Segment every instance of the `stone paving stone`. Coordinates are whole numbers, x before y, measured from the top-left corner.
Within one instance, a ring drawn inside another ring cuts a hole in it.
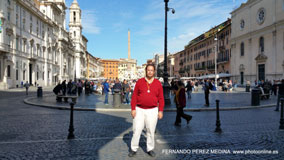
[[[193,159],[284,159],[284,131],[279,131],[279,125],[280,113],[273,111],[274,108],[244,110],[228,111],[220,111],[222,134],[215,133],[216,112],[186,112],[194,117],[188,126],[183,119],[181,128],[173,125],[176,114],[173,112],[165,112],[163,119],[158,122],[156,137],[156,144],[155,151],[157,154],[157,158],[151,158],[145,153],[146,147],[146,142],[145,133],[141,136],[140,147],[135,158],[130,158],[127,156],[132,135],[132,119],[129,112],[108,112],[74,111],[75,140],[67,140],[70,111],[48,109],[44,108],[27,105],[22,103],[23,97],[14,97],[1,98],[0,111],[0,159],[107,159]],[[186,149],[190,150],[197,149],[229,149],[230,151],[237,150],[278,150],[278,154],[207,154],[166,154],[162,151],[166,149]]]

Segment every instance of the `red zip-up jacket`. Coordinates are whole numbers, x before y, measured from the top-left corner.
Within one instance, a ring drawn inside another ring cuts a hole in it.
[[[150,89],[150,93],[147,92],[148,88],[147,83],[148,83],[145,78],[142,78],[138,80],[135,86],[131,102],[131,108],[132,110],[136,110],[136,106],[137,106],[144,109],[150,109],[158,106],[159,107],[159,111],[163,111],[164,107],[164,102],[163,89],[161,84],[159,80],[155,79],[153,81],[151,84],[148,84]]]

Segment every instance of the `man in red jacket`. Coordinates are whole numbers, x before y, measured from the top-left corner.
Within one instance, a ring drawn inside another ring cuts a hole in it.
[[[128,157],[133,157],[136,153],[139,147],[139,142],[142,131],[146,125],[147,135],[147,152],[151,157],[155,157],[154,148],[154,137],[157,121],[158,119],[162,119],[163,115],[164,102],[163,89],[160,81],[154,78],[155,68],[154,64],[148,64],[145,69],[146,73],[146,77],[138,80],[135,87],[132,98],[131,103],[131,114],[133,118],[133,136],[131,142],[131,150]]]

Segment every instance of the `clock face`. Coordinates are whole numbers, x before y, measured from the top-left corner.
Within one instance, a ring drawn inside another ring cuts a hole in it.
[[[262,24],[264,22],[265,18],[265,12],[264,8],[260,8],[262,9],[259,9],[257,16],[257,20],[259,24]]]
[[[245,26],[245,21],[242,19],[240,22],[240,26],[241,30],[243,30]]]

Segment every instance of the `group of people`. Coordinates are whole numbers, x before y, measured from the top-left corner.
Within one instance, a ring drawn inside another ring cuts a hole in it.
[[[121,95],[121,102],[123,102],[125,104],[130,104],[130,95],[132,95],[134,87],[135,87],[136,82],[134,79],[133,81],[123,80],[122,84],[117,77],[116,80],[111,82],[107,79],[103,84],[103,90],[102,94],[106,95],[105,96],[105,101],[103,102],[107,105],[109,104],[108,100],[109,92],[111,92],[111,94],[117,93]]]
[[[83,90],[84,87],[85,91],[85,94],[89,94],[93,92],[95,92],[94,91],[93,87],[94,89],[95,83],[92,81],[85,80],[87,81],[80,80],[76,81],[69,80],[68,84],[65,79],[62,83],[60,82],[54,87],[53,92],[57,95],[76,95],[80,96],[82,94]]]

